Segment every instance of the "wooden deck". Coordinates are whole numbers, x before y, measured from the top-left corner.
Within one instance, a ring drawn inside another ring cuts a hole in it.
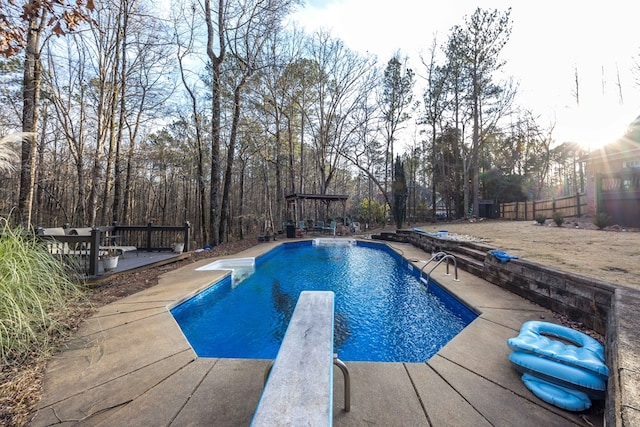
[[[117,268],[113,271],[109,272],[104,272],[101,264],[99,274],[96,278],[99,280],[104,278],[111,274],[114,274],[137,269],[139,268],[165,264],[171,262],[190,256],[188,253],[177,254],[172,252],[161,252],[155,251],[151,252],[140,251],[136,252],[127,252],[119,257]]]

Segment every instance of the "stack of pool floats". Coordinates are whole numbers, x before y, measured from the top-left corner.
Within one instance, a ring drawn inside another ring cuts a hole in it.
[[[506,341],[512,351],[509,358],[517,370],[523,373],[522,379],[526,387],[543,401],[570,411],[580,411],[588,409],[591,405],[591,399],[604,400],[608,369],[604,362],[604,348],[598,341],[583,333],[563,326],[541,321],[530,321],[523,324],[518,336]],[[559,338],[557,341],[548,337]]]

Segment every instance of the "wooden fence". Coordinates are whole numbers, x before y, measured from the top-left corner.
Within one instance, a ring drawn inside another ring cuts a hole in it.
[[[579,193],[575,195],[548,200],[519,202],[508,203],[500,204],[500,219],[523,220],[535,220],[536,216],[543,215],[547,218],[551,218],[556,211],[566,217],[578,217],[587,213],[587,197],[585,193]]]

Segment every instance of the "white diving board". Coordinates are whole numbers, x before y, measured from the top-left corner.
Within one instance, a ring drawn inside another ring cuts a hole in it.
[[[334,362],[333,343],[334,311],[334,293],[330,291],[303,291],[299,298],[279,351],[270,372],[251,424],[254,427],[291,426],[325,426],[332,425],[333,406],[333,366]],[[348,380],[348,373],[343,363],[336,359],[335,363],[344,371],[346,384]],[[345,410],[349,410],[348,395],[345,395]]]

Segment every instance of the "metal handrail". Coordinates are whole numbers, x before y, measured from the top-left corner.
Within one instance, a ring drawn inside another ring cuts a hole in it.
[[[448,254],[444,252],[440,252],[433,255],[431,259],[422,267],[420,274],[420,281],[423,277],[424,268],[435,259],[441,256],[433,267],[428,271],[426,278],[426,288],[428,289],[429,285],[429,281],[430,275],[443,261],[447,260],[446,267],[446,275],[449,275],[449,260],[453,260],[454,266],[455,277],[454,278],[455,281],[459,281],[458,277],[457,262],[456,258],[452,254]]]
[[[441,251],[431,255],[433,256],[427,261],[426,262],[422,269],[421,273],[428,264],[435,260],[440,259],[440,257],[445,257],[443,256],[449,255],[445,252]]]
[[[422,275],[423,277],[424,270],[432,261],[437,260],[444,256],[449,255],[445,252],[440,251],[442,252],[433,253],[431,258],[427,261],[425,263],[421,269],[419,279],[422,280]]]

